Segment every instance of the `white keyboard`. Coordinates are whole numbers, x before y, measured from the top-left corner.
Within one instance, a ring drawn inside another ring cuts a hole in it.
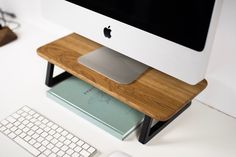
[[[96,153],[96,149],[86,142],[75,136],[69,132],[42,115],[28,107],[29,106],[25,106],[20,109],[0,122],[0,131],[5,135],[14,141],[33,155],[37,157],[90,157]]]

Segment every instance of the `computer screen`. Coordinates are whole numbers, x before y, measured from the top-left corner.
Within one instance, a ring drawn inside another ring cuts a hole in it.
[[[170,0],[103,0],[96,1],[90,0],[42,0],[42,12],[45,18],[63,26],[81,35],[121,54],[174,77],[185,82],[193,85],[204,79],[212,47],[223,0],[182,0],[178,1]]]
[[[214,6],[215,0],[180,0],[182,1],[165,0],[101,0],[97,1],[91,0],[66,0],[73,3],[84,7],[107,16],[117,20],[133,26],[164,38],[176,43],[180,44],[197,51],[202,51],[204,48],[211,19],[212,14]]]

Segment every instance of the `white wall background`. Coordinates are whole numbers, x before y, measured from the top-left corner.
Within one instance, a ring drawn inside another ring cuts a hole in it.
[[[51,22],[44,19],[41,15],[41,0],[0,0],[0,8],[7,11],[12,12],[16,14],[18,18],[18,21],[21,21],[21,25],[23,26],[25,22],[35,26],[40,27],[40,29],[44,30],[47,32],[49,32],[55,36],[61,37],[62,36],[71,33],[71,31],[65,28],[52,23]]]
[[[236,117],[236,0],[224,0],[224,2],[220,19],[216,35],[208,68],[206,76],[209,84],[207,88],[198,98],[199,100],[232,116]]]
[[[209,85],[206,90],[197,97],[197,99],[208,105],[209,105],[230,115],[236,117],[236,53],[236,0],[224,0],[222,11],[216,35],[215,41],[213,47],[208,69],[206,76]],[[40,0],[0,0],[0,7],[6,10],[16,13],[21,20],[26,21],[34,25],[36,25],[50,32],[59,36],[65,35],[71,31],[56,25],[50,23],[46,21],[41,17],[40,4]]]

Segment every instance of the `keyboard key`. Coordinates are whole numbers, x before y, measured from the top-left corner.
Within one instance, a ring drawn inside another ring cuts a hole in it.
[[[56,157],[58,156],[54,153],[52,153],[47,157]]]
[[[30,129],[26,127],[22,130],[26,133],[27,133]]]
[[[24,111],[21,115],[24,117],[26,117],[28,114],[25,112]]]
[[[13,132],[17,130],[17,127],[13,126],[13,127],[9,129]]]
[[[3,125],[0,129],[1,132],[5,131],[7,128],[4,126]]]
[[[16,122],[16,119],[10,116],[6,119],[11,123],[12,123]]]
[[[40,121],[44,120],[45,119],[41,116],[40,115],[37,119]]]
[[[43,140],[44,142],[44,138],[42,138],[41,135],[38,139],[37,137],[37,141],[41,143]]]
[[[12,132],[8,129],[7,128],[4,132],[4,134],[8,135],[8,134]]]
[[[54,124],[52,122],[48,122],[47,125],[49,127],[50,127]]]
[[[36,120],[35,125],[40,126],[41,124],[41,122],[40,121],[37,121]]]
[[[34,145],[36,142],[36,140],[32,139],[29,141],[29,144]]]
[[[69,155],[72,155],[74,152],[74,150],[70,149],[69,149],[65,152]]]
[[[43,129],[47,126],[46,125],[42,123],[38,126],[42,129]]]
[[[66,153],[61,150],[56,154],[61,157],[62,156]]]
[[[50,143],[46,140],[44,140],[42,143],[42,145],[46,146]]]
[[[30,118],[30,122],[34,123],[38,120],[36,118],[32,118],[31,120]]]
[[[15,133],[17,134],[15,135],[19,135],[23,132],[19,129],[18,130],[17,129]]]
[[[49,121],[46,119],[45,118],[42,122],[45,124],[47,124]]]
[[[2,125],[7,125],[9,122],[7,120],[3,120],[1,121]]]
[[[29,107],[26,106],[22,108],[23,111],[28,112],[31,110]]]
[[[14,140],[14,141],[23,147],[35,156],[38,156],[40,153],[40,151],[39,151],[29,144],[22,139],[18,137],[17,136]]]
[[[88,153],[89,151],[92,155],[95,151],[95,148],[91,147],[88,149]]]
[[[54,135],[56,132],[54,130],[50,130],[49,133],[50,135]]]
[[[61,147],[61,150],[65,151],[68,150],[68,146],[64,145]]]
[[[17,127],[20,129],[24,129],[25,127],[25,125],[21,124]]]
[[[58,147],[54,147],[52,150],[52,152],[57,153],[60,149]]]
[[[32,110],[31,109],[28,113],[31,115],[35,114],[36,113]]]
[[[59,133],[60,133],[64,130],[60,127],[59,128],[58,127],[56,131]]]
[[[41,154],[37,157],[48,157],[43,154]]]
[[[35,148],[38,148],[42,145],[40,143],[36,142],[34,145]]]
[[[53,138],[53,136],[49,135],[46,137],[46,140],[51,141]]]
[[[73,135],[71,134],[69,134],[65,137],[70,140],[73,138]]]
[[[47,132],[44,132],[40,135],[45,138],[48,134]]]
[[[25,125],[26,125],[30,122],[28,120],[24,120],[22,123]]]
[[[63,143],[59,142],[55,145],[60,148],[61,147],[63,146]]]
[[[21,124],[19,121],[17,121],[13,124],[17,127]]]
[[[54,146],[53,144],[49,143],[46,147],[51,150]]]
[[[27,115],[25,118],[28,120],[32,119],[32,116],[31,115]]]
[[[27,127],[30,128],[34,126],[34,124],[30,122],[30,123],[27,124]]]
[[[76,144],[74,143],[72,143],[68,146],[72,149],[74,149],[76,146]]]
[[[15,133],[12,133],[8,134],[9,137],[13,139],[14,137],[15,139],[16,135]]]
[[[37,113],[36,112],[33,116],[34,118],[38,118],[40,115]]]
[[[24,137],[26,137],[26,133],[22,132],[20,135],[20,136],[23,140]]]
[[[62,135],[59,139],[59,141],[64,142],[66,138],[63,136]]]
[[[42,152],[46,150],[46,147],[44,146],[40,146],[39,151]]]
[[[58,139],[61,135],[59,133],[55,133],[53,136],[54,138]]]
[[[27,136],[23,139],[28,142],[29,141],[31,140],[31,137],[29,136]]]
[[[72,157],[80,157],[80,154],[76,152],[72,154]]]
[[[50,127],[55,130],[58,128],[58,127],[59,126],[55,124]]]
[[[72,142],[71,141],[67,139],[67,140],[64,141],[65,146],[66,145],[68,145]]]
[[[80,140],[76,143],[80,146],[82,146],[84,143],[84,141]]]
[[[80,153],[81,155],[85,157],[89,157],[90,153],[84,150],[83,149]]]
[[[79,146],[76,146],[74,150],[77,152],[79,152],[83,149]]]
[[[76,143],[79,139],[76,137],[74,137],[70,140],[72,140],[72,142]]]
[[[9,123],[7,123],[9,124],[5,126],[8,128],[14,127],[13,126],[13,124]]]
[[[61,134],[64,136],[66,136],[68,133],[65,129]]]
[[[16,113],[15,112],[12,116],[17,119],[21,116],[20,115]]]
[[[35,133],[34,134],[32,137],[32,138],[37,139],[39,136],[39,134]]]
[[[48,148],[47,150],[44,151],[44,154],[47,156],[52,153],[51,152]]]
[[[20,110],[17,111],[18,114],[21,114],[25,111]]]
[[[39,134],[43,133],[43,130],[39,128],[36,132]]]
[[[88,149],[89,147],[89,145],[85,143],[82,147],[84,149]]]
[[[56,139],[55,139],[51,140],[52,145],[53,144],[55,144],[59,141]]]
[[[32,136],[34,133],[34,131],[31,130],[26,133],[30,136]]]
[[[47,127],[44,128],[45,133],[46,132],[48,132],[52,129],[51,128],[47,126]]]
[[[38,128],[38,126],[33,126],[31,129],[34,131],[36,131]]]
[[[26,119],[23,117],[21,117],[17,120],[20,122],[24,121]]]

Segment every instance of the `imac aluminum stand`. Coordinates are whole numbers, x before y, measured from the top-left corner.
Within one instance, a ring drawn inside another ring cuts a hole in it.
[[[116,82],[120,84],[128,84],[133,82],[149,68],[148,66],[144,64],[130,58],[119,53],[106,47],[101,47],[83,56],[78,58],[78,62],[83,65],[103,75]]]

